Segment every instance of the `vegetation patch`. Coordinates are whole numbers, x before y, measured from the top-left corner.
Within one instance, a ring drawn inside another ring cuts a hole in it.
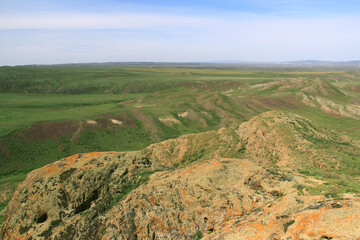
[[[1,202],[0,205],[0,212],[4,210],[7,206],[9,202],[9,200],[8,200],[4,202]],[[4,219],[4,215],[1,215],[0,213],[0,225],[3,223]]]
[[[114,196],[113,197],[109,204],[108,209],[109,210],[112,208],[119,202],[128,194],[132,191],[137,188],[141,185],[144,184],[149,181],[150,178],[151,177],[149,176],[156,172],[152,171],[153,172],[147,172],[139,173],[133,176],[132,178],[135,183],[133,184],[127,184],[123,191],[121,193],[117,194]]]
[[[197,232],[195,232],[197,233],[190,238],[193,240],[199,240],[203,238],[203,233],[199,231]]]
[[[295,220],[292,220],[284,224],[284,232],[287,232],[287,230],[291,225],[295,223]]]
[[[351,107],[360,102],[358,90],[359,73],[355,71],[309,71],[302,69],[266,69],[258,70],[197,67],[140,67],[104,66],[82,67],[75,65],[70,67],[0,67],[0,185],[9,181],[18,182],[30,171],[65,157],[82,152],[140,150],[153,143],[174,138],[184,134],[217,130],[222,127],[234,126],[233,139],[237,138],[234,130],[237,125],[262,112],[277,109],[301,115],[312,121],[319,129],[307,122],[293,122],[293,127],[320,155],[325,156],[326,167],[301,166],[300,173],[330,180],[325,191],[332,194],[343,191],[359,191],[359,185],[356,178],[360,173],[360,155],[351,143],[335,136],[340,132],[360,140],[359,116],[355,110],[350,111]],[[189,150],[183,158],[182,165],[210,157],[215,149],[220,149],[223,157],[241,157],[245,151],[245,145],[239,149],[229,145],[212,133],[192,140],[192,144],[201,150]],[[313,130],[321,131],[321,129],[336,131],[327,139],[313,134]],[[323,104],[344,114],[332,117],[320,108]],[[177,124],[170,124],[157,120],[165,116],[170,117]],[[285,181],[292,177],[282,173],[278,177]],[[274,165],[278,160],[276,155],[270,159]],[[114,124],[111,120],[116,119],[123,124]],[[311,193],[321,191],[310,188]],[[295,149],[299,146],[291,146]]]

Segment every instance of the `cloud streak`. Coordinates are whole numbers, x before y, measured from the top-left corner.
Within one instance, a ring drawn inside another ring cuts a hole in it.
[[[358,59],[360,50],[360,32],[357,27],[360,23],[360,16],[320,16],[316,17],[296,16],[270,16],[266,14],[235,12],[202,12],[202,14],[160,11],[146,12],[122,10],[92,12],[86,11],[79,12],[75,9],[71,11],[54,12],[48,11],[37,11],[0,13],[0,65],[12,64],[52,63],[75,62],[110,61],[201,61],[224,60],[277,61],[308,59],[333,60],[345,60]]]
[[[205,18],[182,16],[170,16],[158,14],[121,13],[117,14],[97,14],[75,13],[52,14],[48,13],[36,14],[27,16],[19,15],[4,15],[0,16],[0,30],[28,29],[39,30],[77,29],[129,29],[150,28],[173,27],[205,26],[214,23],[214,20],[209,18]]]
[[[196,28],[213,29],[217,31],[222,31],[225,29],[236,31],[240,28],[251,29],[251,31],[261,31],[268,32],[275,31],[280,32],[285,30],[293,32],[299,30],[305,32],[312,29],[335,31],[348,30],[351,28],[354,35],[360,33],[353,26],[360,23],[360,17],[338,17],[316,18],[292,18],[264,17],[260,15],[250,14],[237,14],[227,18],[223,16],[205,17],[195,17],[179,15],[150,14],[144,13],[129,13],[107,14],[83,13],[39,13],[30,15],[6,15],[4,14],[0,16],[0,30],[82,30],[105,29],[122,29],[126,30],[137,29],[148,29],[183,28],[194,29]]]

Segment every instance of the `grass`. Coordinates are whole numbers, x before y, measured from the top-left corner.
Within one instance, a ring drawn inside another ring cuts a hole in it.
[[[3,185],[9,183],[17,183],[23,181],[25,179],[26,175],[25,173],[17,173],[17,174],[2,176],[0,176],[0,185]]]
[[[1,202],[0,204],[0,212],[7,207],[9,200],[8,200],[4,202]],[[0,215],[0,226],[2,224],[4,220],[4,216],[2,215]]]
[[[337,118],[331,117],[327,114],[317,109],[312,108],[308,106],[302,106],[301,108],[288,110],[307,118],[319,126],[324,128],[329,129],[340,132],[340,133],[348,135],[353,138],[360,140],[360,129],[358,129],[359,120],[347,117]]]
[[[26,127],[30,127],[34,122],[45,121],[82,120],[94,118],[101,114],[117,112],[119,107],[117,103],[132,99],[141,99],[144,94],[120,94],[116,95],[108,94],[70,94],[14,94],[2,93],[0,96],[0,137],[12,131]]]
[[[143,172],[135,175],[131,178],[134,180],[135,184],[128,184],[121,193],[115,195],[110,202],[108,208],[109,211],[111,209],[119,202],[128,194],[132,191],[137,188],[141,185],[146,183],[149,181],[150,177],[154,172],[152,170],[151,172],[147,171],[148,172]]]
[[[325,183],[320,185],[311,187],[307,186],[306,188],[308,192],[315,195],[322,194],[330,198],[339,198],[342,193],[360,193],[360,182],[359,180],[344,173],[340,171],[337,173],[332,173],[332,175],[324,173],[315,173],[310,175],[315,177],[324,181]]]
[[[320,127],[350,136],[360,141],[360,114],[351,116],[332,115],[321,110],[321,104],[313,99],[320,98],[330,102],[328,107],[339,106],[346,111],[349,106],[360,104],[360,93],[350,89],[354,86],[360,88],[360,71],[324,71],[316,70],[308,71],[272,69],[268,70],[247,70],[224,68],[144,67],[74,67],[39,68],[33,67],[0,67],[0,194],[4,187],[16,187],[18,183],[24,180],[28,172],[60,159],[77,153],[99,151],[119,151],[140,150],[153,143],[177,137],[183,134],[207,132],[201,136],[189,137],[190,150],[183,157],[183,161],[174,167],[182,167],[200,159],[210,158],[217,149],[223,157],[243,157],[243,149],[236,149],[218,138],[218,135],[208,131],[230,126],[236,126],[225,130],[234,133],[230,137],[237,138],[236,125],[262,112],[277,109],[297,114],[307,118]],[[314,187],[298,185],[298,191],[302,193],[303,187],[312,194],[323,194],[328,197],[337,198],[345,192],[360,193],[360,156],[356,149],[349,145],[314,137],[305,125],[300,127],[306,140],[313,144],[311,148],[342,163],[342,167],[338,169],[333,166],[327,168],[305,167],[299,173],[321,179],[326,183]],[[148,182],[152,172],[144,172],[133,176],[123,188],[109,203],[108,210],[114,206],[135,189]],[[267,171],[283,181],[292,181],[292,174],[270,166]],[[305,105],[299,93],[304,95],[313,101],[314,106]],[[175,119],[179,123],[165,124],[159,119],[169,117]],[[199,231],[191,239],[202,239],[204,234]],[[9,199],[0,203],[0,212],[7,206]],[[294,222],[290,221],[284,224],[285,232]],[[111,119],[121,120],[121,124],[114,124]],[[87,124],[88,120],[96,121],[95,125]],[[5,217],[0,215],[0,225]],[[170,148],[163,152],[172,152]],[[182,116],[187,111],[187,116]]]
[[[203,238],[203,233],[199,231],[198,232],[197,231],[195,235],[190,238],[193,240],[199,240]]]
[[[360,101],[360,94],[350,90],[349,86],[359,86],[359,73],[355,71],[308,71],[272,69],[268,70],[244,70],[232,68],[206,68],[202,66],[191,68],[179,67],[49,67],[45,68],[27,67],[0,67],[0,185],[3,179],[19,180],[29,171],[67,156],[81,152],[139,150],[155,142],[177,137],[186,133],[198,133],[240,123],[262,112],[274,109],[279,109],[295,113],[310,119],[317,125],[346,134],[360,140],[359,120],[351,117],[333,117],[316,107],[311,107],[302,103],[297,93],[302,92],[308,96],[323,97],[345,107],[350,103],[355,104]],[[357,159],[347,156],[339,156],[345,158],[349,168],[358,169]],[[158,120],[169,116],[179,121],[179,124],[165,124]],[[207,156],[207,152],[198,152],[196,156],[187,156],[187,162]],[[263,89],[259,84],[276,82],[274,86]],[[112,124],[110,118],[122,120],[122,125]],[[93,126],[86,123],[87,120],[94,120],[98,123]],[[179,113],[190,112],[189,116],[180,118]],[[295,104],[286,104],[292,99]]]
[[[295,220],[292,220],[284,224],[284,232],[287,232],[287,230],[291,225],[295,223]]]

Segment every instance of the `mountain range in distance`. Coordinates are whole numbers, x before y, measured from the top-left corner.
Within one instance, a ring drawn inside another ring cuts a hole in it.
[[[221,61],[217,61],[209,62],[210,63],[223,63],[240,64],[261,65],[293,65],[316,66],[335,66],[342,65],[355,66],[359,66],[360,64],[360,60],[344,61],[332,61],[312,60],[308,60],[288,61],[265,61],[261,62],[251,61],[246,61],[226,60],[219,60]]]
[[[157,62],[135,61],[107,62],[72,63],[50,64],[38,64],[20,65],[16,65],[16,67],[21,67],[25,66],[32,67],[114,67],[118,66],[131,67],[139,66],[144,67],[192,67],[200,68],[213,67],[236,68],[247,68],[251,67],[256,68],[272,67],[285,68],[314,68],[312,67],[321,68],[335,68],[358,69],[360,68],[360,60],[344,61],[333,61],[311,60],[287,61],[255,61],[221,60],[216,61],[190,62]]]

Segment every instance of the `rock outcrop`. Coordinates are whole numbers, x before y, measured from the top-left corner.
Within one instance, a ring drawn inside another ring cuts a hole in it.
[[[341,170],[346,174],[346,156],[353,160],[359,157],[360,148],[358,142],[317,127],[307,120],[295,115],[275,111],[262,114],[241,125],[199,134],[193,134],[151,145],[143,151],[78,154],[61,160],[29,173],[26,179],[17,189],[6,210],[4,224],[0,234],[1,239],[201,239],[356,239],[360,237],[360,199],[350,194],[336,200],[322,194],[311,195],[305,190],[306,186],[315,188],[325,182],[298,173],[302,170],[313,170],[321,175],[322,171]]]
[[[48,239],[52,237],[59,239],[91,239],[97,235],[96,231],[101,222],[97,215],[106,211],[115,195],[137,185],[142,181],[140,173],[151,171],[152,165],[149,160],[140,156],[138,152],[122,153],[91,153],[75,155],[46,166],[30,173],[24,182],[19,186],[7,208],[3,230],[3,239],[24,239],[31,238]]]

